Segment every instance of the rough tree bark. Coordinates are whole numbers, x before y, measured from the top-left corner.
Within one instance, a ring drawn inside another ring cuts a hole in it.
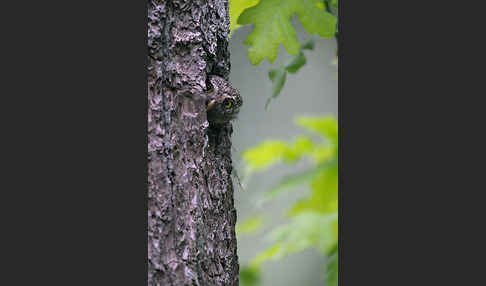
[[[228,44],[229,23],[228,0],[149,0],[148,5],[148,285],[238,285],[238,263],[235,232],[236,214],[233,199],[231,144],[232,127],[230,122],[219,129],[208,124],[204,96],[208,75],[214,74],[228,79],[230,68]]]

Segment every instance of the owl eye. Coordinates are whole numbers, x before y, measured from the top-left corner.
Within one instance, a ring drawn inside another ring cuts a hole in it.
[[[231,108],[233,105],[233,100],[229,99],[225,99],[223,102],[223,106],[227,109]]]

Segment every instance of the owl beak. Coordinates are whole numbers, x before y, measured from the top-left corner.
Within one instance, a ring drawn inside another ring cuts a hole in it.
[[[216,100],[212,99],[214,100],[212,100],[208,103],[207,108],[208,111],[213,107],[216,102]]]

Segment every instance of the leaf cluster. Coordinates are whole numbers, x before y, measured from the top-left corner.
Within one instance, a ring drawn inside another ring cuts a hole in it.
[[[336,285],[337,273],[338,207],[338,173],[337,169],[338,135],[338,128],[336,118],[328,116],[320,117],[300,117],[295,120],[297,124],[317,134],[319,141],[303,135],[290,142],[279,140],[267,140],[245,151],[243,157],[250,172],[261,172],[279,163],[294,164],[301,160],[310,160],[312,167],[303,172],[285,177],[262,197],[263,202],[273,199],[282,194],[284,190],[291,190],[300,185],[307,185],[311,190],[310,195],[296,202],[288,211],[289,222],[272,229],[267,238],[271,242],[271,246],[256,256],[245,269],[257,273],[260,266],[264,261],[281,259],[289,254],[313,247],[328,257],[327,274],[328,285]],[[243,222],[241,228],[256,230],[255,225],[261,226],[262,219],[253,217],[249,221]]]
[[[322,0],[262,0],[258,1],[240,0],[232,0],[230,3],[230,21],[234,24],[229,29],[233,31],[239,25],[253,24],[253,29],[244,41],[245,44],[249,45],[248,54],[250,61],[253,65],[257,65],[266,57],[272,64],[277,56],[279,46],[281,43],[292,56],[299,52],[300,44],[297,38],[297,33],[291,21],[292,16],[296,14],[305,30],[310,34],[318,34],[323,37],[331,37],[335,35],[337,21],[336,17],[325,9]],[[231,8],[232,4],[235,8]],[[237,19],[235,24],[234,19]]]
[[[230,30],[233,31],[242,25],[253,24],[253,29],[244,41],[245,44],[249,45],[248,54],[251,63],[258,66],[265,57],[273,64],[277,56],[279,44],[282,44],[290,54],[295,56],[289,64],[271,69],[268,74],[273,86],[273,90],[265,105],[266,110],[270,102],[280,94],[286,80],[287,73],[295,73],[306,64],[306,58],[303,51],[307,49],[312,50],[314,46],[313,39],[301,45],[297,39],[297,33],[291,21],[292,16],[296,14],[305,29],[310,34],[317,34],[327,38],[337,35],[337,18],[333,13],[332,8],[337,9],[338,5],[337,0],[230,0]]]

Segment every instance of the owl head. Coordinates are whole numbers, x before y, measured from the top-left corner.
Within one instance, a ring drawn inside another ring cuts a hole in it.
[[[209,122],[215,124],[222,124],[236,118],[242,104],[242,99],[238,91],[230,85],[230,83],[224,79],[218,76],[211,76],[208,81],[207,88],[208,99],[207,106],[207,117]]]

